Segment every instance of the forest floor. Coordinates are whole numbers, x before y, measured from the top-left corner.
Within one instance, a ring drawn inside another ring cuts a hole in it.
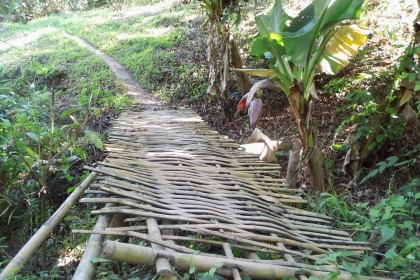
[[[140,92],[148,96],[137,84],[161,99],[177,106],[188,106],[194,109],[217,130],[243,144],[251,133],[246,116],[235,117],[236,104],[240,98],[233,80],[229,96],[224,105],[225,119],[221,120],[219,105],[214,103],[204,107],[209,98],[202,93],[206,91],[206,34],[199,29],[204,17],[197,12],[197,7],[182,1],[167,0],[152,6],[124,9],[103,9],[49,17],[32,22],[23,28],[24,32],[17,30],[1,34],[7,43],[0,43],[0,53],[16,48],[31,49],[35,41],[51,33],[72,40],[80,37],[79,43],[96,52],[128,87],[128,93]],[[392,80],[391,70],[404,50],[411,33],[410,27],[415,10],[413,1],[396,4],[392,1],[370,1],[362,16],[362,24],[374,31],[370,39],[355,60],[336,77],[317,75],[316,83],[320,91],[319,98],[316,102],[314,114],[324,152],[327,156],[327,167],[332,180],[329,190],[340,200],[350,204],[365,203],[364,211],[415,177],[416,167],[410,172],[404,171],[397,174],[395,170],[389,168],[363,185],[354,182],[352,177],[341,171],[346,152],[345,143],[351,122],[351,118],[363,109],[360,104],[356,106],[345,97],[356,90],[366,89],[379,99],[388,91]],[[265,109],[258,127],[273,140],[289,140],[297,134],[296,126],[285,96],[265,92],[263,96]],[[395,143],[388,141],[364,163],[359,179],[367,175],[376,165],[392,155],[402,155],[412,150],[417,144],[410,135],[405,134]],[[254,67],[262,64],[245,55],[256,27],[249,20],[244,20],[235,33],[243,48],[244,56],[247,66]],[[111,115],[105,109],[92,125],[101,132],[106,130]],[[53,82],[59,81],[60,86],[67,88],[78,82],[54,77]],[[299,178],[303,190],[312,192],[305,178]],[[11,72],[20,73],[16,69],[22,66],[15,61]],[[65,193],[74,182],[62,186],[61,191]],[[66,64],[59,70],[68,71],[72,65]],[[62,30],[69,32],[73,37],[61,34]],[[81,80],[93,72],[79,75]],[[118,90],[118,86],[112,85],[109,90]],[[64,98],[62,111],[67,109]],[[58,44],[59,38],[56,42],[50,38],[52,44]],[[101,158],[98,150],[95,158]],[[332,207],[344,207],[341,203]],[[39,61],[47,61],[42,56]],[[71,266],[66,268],[71,273]],[[150,102],[156,101],[151,97]]]

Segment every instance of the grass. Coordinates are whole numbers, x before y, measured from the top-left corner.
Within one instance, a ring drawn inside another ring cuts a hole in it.
[[[204,34],[197,32],[202,20],[197,14],[198,5],[194,4],[174,4],[161,7],[154,12],[144,13],[137,6],[123,11],[113,11],[109,9],[99,9],[83,12],[76,12],[69,15],[57,15],[43,18],[31,22],[24,26],[18,25],[14,28],[20,32],[32,32],[45,27],[55,27],[81,37],[118,60],[131,71],[141,86],[166,100],[185,103],[197,102],[206,92],[206,73],[207,65],[205,55]]]
[[[342,266],[357,278],[357,275],[382,275],[398,279],[419,279],[420,255],[420,241],[417,235],[418,231],[418,218],[420,214],[420,210],[418,205],[420,180],[416,178],[396,190],[388,190],[387,196],[375,203],[368,202],[348,203],[353,199],[348,194],[326,193],[310,197],[310,207],[333,218],[336,226],[347,229],[354,240],[367,242],[373,251],[367,252],[357,263],[349,264],[345,257],[347,252],[336,252],[325,256],[319,263],[329,261]]]

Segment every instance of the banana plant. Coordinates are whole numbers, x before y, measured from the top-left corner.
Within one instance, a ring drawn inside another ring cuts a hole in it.
[[[305,8],[294,18],[287,14],[283,8],[281,0],[275,0],[274,7],[266,14],[255,18],[259,33],[254,39],[251,49],[251,55],[266,58],[270,69],[234,69],[248,74],[268,78],[266,83],[254,84],[249,93],[245,94],[237,107],[239,111],[249,107],[248,111],[252,127],[256,122],[256,116],[260,115],[262,108],[258,94],[259,90],[267,85],[276,84],[287,96],[298,127],[305,156],[308,160],[312,184],[324,191],[324,162],[323,157],[312,122],[311,114],[313,107],[312,97],[317,97],[317,91],[313,82],[315,74],[320,71],[329,74],[337,74],[357,52],[367,38],[368,32],[355,24],[339,25],[344,21],[348,22],[359,18],[360,10],[363,0],[315,0]]]
[[[368,32],[356,25],[339,25],[341,21],[358,19],[360,10],[363,0],[316,0],[305,8],[294,18],[288,15],[283,8],[281,0],[276,0],[272,9],[266,14],[256,18],[256,22],[259,32],[253,43],[250,54],[255,56],[264,57],[268,60],[269,69],[234,69],[249,74],[267,78],[277,84],[287,96],[299,128],[299,133],[305,149],[314,147],[315,143],[313,130],[310,124],[309,103],[311,96],[316,96],[316,91],[313,81],[316,72],[324,72],[328,74],[335,74],[347,64],[367,38]],[[249,95],[243,96],[246,100]],[[254,87],[253,92],[258,91]],[[237,109],[242,109],[240,105]]]

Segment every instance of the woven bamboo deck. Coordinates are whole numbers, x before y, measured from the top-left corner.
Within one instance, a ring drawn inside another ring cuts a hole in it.
[[[256,156],[245,153],[238,144],[212,130],[192,110],[148,110],[141,112],[127,112],[114,121],[106,148],[109,156],[96,167],[88,169],[99,174],[80,202],[97,204],[99,208],[91,213],[110,218],[107,225],[90,230],[74,230],[75,233],[92,233],[107,238],[102,245],[102,256],[109,259],[156,266],[157,273],[169,279],[175,270],[179,271],[186,270],[194,264],[198,270],[206,271],[217,264],[217,274],[235,279],[248,275],[255,279],[280,279],[284,277],[297,277],[303,279],[310,276],[322,277],[341,268],[331,264],[315,265],[315,261],[334,251],[351,251],[358,255],[369,249],[363,243],[353,241],[347,232],[331,228],[331,219],[327,216],[303,210],[301,206],[308,202],[301,198],[301,190],[288,188],[284,179],[279,177],[279,165],[260,162]],[[350,279],[351,275],[343,270],[338,279]]]

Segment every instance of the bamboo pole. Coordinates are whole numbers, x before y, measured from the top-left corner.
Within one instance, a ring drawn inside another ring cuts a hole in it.
[[[249,261],[230,259],[219,257],[197,255],[165,251],[151,248],[111,241],[106,241],[103,246],[103,257],[109,259],[129,262],[142,265],[153,265],[153,261],[158,257],[164,257],[172,259],[177,270],[188,270],[191,265],[196,265],[198,271],[204,272],[210,270],[214,264],[222,265],[216,272],[221,275],[231,276],[231,268],[240,268],[245,275],[249,275],[253,278],[266,279],[272,279],[295,278],[296,274],[300,274],[304,273],[302,269],[294,267],[282,266],[270,264],[256,263]],[[305,273],[316,278],[323,278],[329,275],[331,271],[318,271],[305,269]],[[348,280],[352,279],[352,274],[341,270],[336,279]],[[358,276],[362,280],[384,280],[385,278],[366,276]]]
[[[98,234],[92,234],[90,237],[81,260],[72,279],[75,280],[84,279],[88,280],[93,278],[96,269],[95,265],[91,261],[91,260],[100,256],[102,242],[104,241],[105,236]],[[94,230],[103,230],[108,227],[112,219],[112,215],[101,215],[98,219],[95,225]],[[104,207],[111,207],[114,205],[110,203]]]
[[[234,259],[234,257],[229,243],[223,243],[223,247],[225,252],[226,257],[229,259]],[[235,267],[231,269],[232,271],[232,275],[234,280],[240,280],[242,279],[239,271],[238,268]]]
[[[27,261],[34,253],[42,243],[59,223],[64,217],[68,212],[73,204],[83,193],[89,185],[94,179],[98,173],[93,171],[68,197],[50,218],[46,222],[29,240],[13,259],[9,263],[0,274],[0,280],[7,279],[8,277],[16,275],[22,268]]]

